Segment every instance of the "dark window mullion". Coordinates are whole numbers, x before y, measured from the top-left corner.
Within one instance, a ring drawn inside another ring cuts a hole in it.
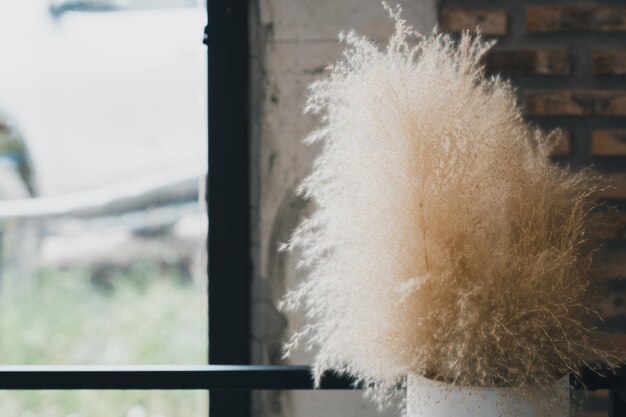
[[[207,0],[208,20],[208,112],[209,144],[207,190],[207,202],[209,221],[208,245],[209,357],[209,364],[248,364],[250,360],[249,338],[250,334],[250,275],[249,192],[248,71],[248,9],[247,0]],[[210,416],[249,417],[250,397],[248,392],[229,392],[212,390],[210,394]]]

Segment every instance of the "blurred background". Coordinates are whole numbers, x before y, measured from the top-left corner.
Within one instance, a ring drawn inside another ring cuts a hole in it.
[[[207,229],[203,187],[206,170],[207,117],[206,50],[201,38],[206,21],[206,3],[195,0],[1,0],[0,5],[0,227],[0,364],[205,364],[207,359],[206,242]],[[0,416],[110,417],[207,416],[206,392],[92,391],[0,392]]]
[[[207,62],[201,35],[207,20],[204,0],[0,0],[0,364],[206,364],[207,356],[206,209],[203,204],[207,154]],[[601,196],[608,206],[594,214],[604,221],[594,233],[606,243],[598,258],[604,269],[599,279],[610,291],[599,307],[613,344],[626,348],[626,6],[619,0],[408,0],[403,2],[405,18],[424,34],[437,26],[452,34],[479,26],[485,36],[498,42],[486,59],[487,70],[513,80],[526,118],[544,128],[562,127],[567,134],[554,152],[554,163],[579,168],[593,166],[614,185]],[[310,364],[312,355],[300,351],[286,362],[280,358],[280,345],[303,321],[302,316],[277,312],[275,304],[299,279],[294,258],[275,250],[310,208],[293,190],[309,170],[317,150],[301,144],[317,121],[302,114],[307,85],[324,75],[324,68],[339,57],[342,47],[337,41],[338,31],[354,29],[383,44],[393,28],[378,0],[250,0],[250,102],[252,255],[253,260],[251,349],[254,364]],[[207,392],[185,391],[76,391],[0,392],[0,416],[101,417],[191,417],[208,415]],[[357,392],[268,391],[252,393],[254,416],[376,416],[378,411]],[[607,392],[589,392],[577,414],[590,417],[606,416]],[[381,415],[396,416],[395,409]]]

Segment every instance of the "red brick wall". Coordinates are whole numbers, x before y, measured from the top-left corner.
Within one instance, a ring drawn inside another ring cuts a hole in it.
[[[614,186],[597,196],[613,208],[603,208],[596,213],[603,221],[594,233],[604,241],[605,247],[598,258],[605,271],[598,278],[607,284],[610,292],[599,307],[611,336],[609,342],[626,349],[626,2],[559,0],[546,1],[524,0],[476,0],[472,1],[452,0],[440,0],[439,23],[442,30],[453,32],[473,30],[479,25],[485,37],[498,39],[497,47],[485,58],[489,72],[500,73],[509,78],[518,89],[520,102],[529,121],[547,129],[559,127],[567,131],[566,139],[554,152],[555,163],[569,165],[576,170],[592,164]],[[606,416],[606,391],[591,394],[580,414],[586,416]]]

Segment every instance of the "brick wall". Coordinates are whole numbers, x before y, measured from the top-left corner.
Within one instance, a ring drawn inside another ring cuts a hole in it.
[[[599,278],[608,284],[609,293],[599,308],[611,333],[610,342],[626,350],[626,3],[617,1],[578,1],[572,0],[542,1],[520,0],[515,1],[485,0],[466,1],[454,0],[441,0],[439,6],[439,25],[444,31],[457,32],[474,29],[479,25],[484,36],[498,40],[496,47],[485,59],[488,71],[508,76],[518,89],[520,102],[529,121],[548,129],[559,127],[566,130],[565,140],[556,149],[554,155],[555,163],[571,165],[575,170],[592,164],[614,186],[597,196],[614,208],[600,210],[595,214],[602,219],[602,225],[593,232],[605,242],[605,247],[599,257],[604,270]],[[591,393],[580,414],[586,416],[606,416],[606,392]]]

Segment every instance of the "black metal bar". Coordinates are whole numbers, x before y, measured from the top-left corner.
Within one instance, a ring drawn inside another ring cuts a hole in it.
[[[209,129],[209,159],[207,197],[209,224],[208,246],[209,256],[209,364],[249,364],[249,290],[251,272],[249,222],[249,165],[247,83],[248,79],[247,24],[247,0],[209,0]]]
[[[609,417],[622,417],[626,416],[626,365],[612,372],[606,372],[594,373],[588,369],[583,375],[584,385],[589,389],[595,389],[595,385],[599,385],[597,389],[609,389]]]
[[[9,390],[75,390],[80,389],[117,390],[153,390],[286,390],[291,389],[303,390],[314,389],[310,368],[305,366],[240,366],[218,365],[193,366],[26,366],[0,366],[0,389]],[[321,389],[352,389],[354,380],[343,378],[330,374],[322,379]]]
[[[609,393],[609,417],[622,417],[626,416],[626,387],[618,387],[620,388],[611,389]]]
[[[248,364],[250,360],[250,279],[251,273],[249,219],[250,214],[249,191],[248,72],[249,67],[248,44],[248,0],[207,0],[208,23],[204,41],[208,46],[208,114],[209,142],[207,190],[206,196],[209,220],[208,250],[209,348],[209,364]],[[216,386],[210,393],[209,414],[213,416],[250,417],[250,396],[248,392],[236,392],[218,391]]]
[[[310,366],[207,365],[203,366],[42,366],[25,365],[23,366],[0,366],[0,389],[11,390],[19,389],[24,390],[128,389],[145,390],[155,389],[166,390],[309,390],[314,388]],[[625,375],[626,366],[616,371],[599,371],[600,377],[597,371],[584,372],[582,382],[589,390],[606,389],[615,390],[622,402],[626,381]],[[320,390],[355,389],[355,381],[348,377],[328,374],[323,377]]]

